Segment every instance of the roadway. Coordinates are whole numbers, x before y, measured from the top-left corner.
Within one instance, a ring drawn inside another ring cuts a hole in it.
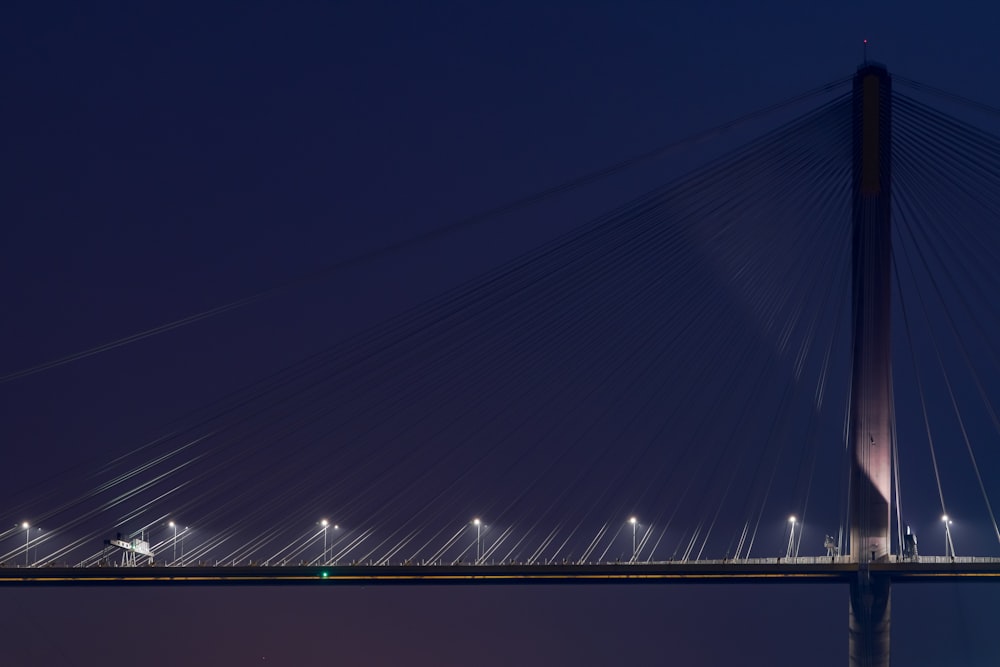
[[[299,565],[211,565],[112,567],[0,567],[0,586],[245,585],[385,585],[616,584],[848,583],[860,574],[859,565],[846,558],[794,558],[684,562],[573,564],[472,564]],[[959,580],[973,581],[1000,580],[1000,558],[931,558],[915,561],[889,561],[870,564],[871,573],[887,575],[895,582]]]

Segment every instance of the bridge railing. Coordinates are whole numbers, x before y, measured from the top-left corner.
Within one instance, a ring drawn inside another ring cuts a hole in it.
[[[727,558],[722,559],[680,560],[604,561],[579,562],[570,560],[554,562],[537,561],[532,563],[511,561],[499,562],[456,562],[448,561],[391,563],[386,561],[368,562],[327,563],[326,566],[370,566],[375,565],[396,566],[443,567],[466,566],[517,567],[532,566],[556,568],[588,566],[613,567],[664,566],[668,567],[705,566],[816,565],[827,565],[850,564],[857,562],[850,556],[800,556],[794,557]],[[1000,557],[970,556],[961,557],[941,556],[921,556],[914,558],[905,558],[900,555],[890,555],[878,563],[903,564],[908,563],[933,565],[954,563],[977,564],[1000,564]],[[310,565],[306,562],[282,563],[261,562],[199,562],[190,566],[207,567],[273,567]],[[52,562],[43,566],[36,564],[29,566],[13,563],[4,564],[0,567],[22,568],[27,567],[74,567],[69,564]],[[108,562],[95,564],[89,567],[119,568],[121,564]]]
[[[639,561],[635,563],[624,563],[628,565],[633,564],[643,564],[666,565],[675,564],[738,565],[764,565],[787,564],[844,564],[853,562],[851,556],[801,556],[797,557],[770,557],[731,559],[715,559],[660,561]]]
[[[903,558],[897,555],[893,555],[891,562],[898,563],[908,563],[906,562],[929,564],[966,563],[995,563],[1000,562],[1000,558],[996,557],[967,556],[963,557],[943,556],[918,556],[914,558]]]

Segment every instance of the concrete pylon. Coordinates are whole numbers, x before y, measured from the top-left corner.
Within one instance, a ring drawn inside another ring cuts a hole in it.
[[[890,623],[891,601],[890,580],[886,575],[872,577],[864,571],[850,586],[849,627],[849,667],[890,667]]]
[[[890,550],[891,455],[893,434],[890,329],[891,279],[890,197],[891,193],[891,77],[882,65],[866,64],[857,69],[853,90],[853,127],[854,131],[852,289],[853,357],[850,423],[849,555],[860,563],[859,579],[851,584],[849,650],[851,667],[889,667],[890,580],[871,575],[867,564],[888,557]]]

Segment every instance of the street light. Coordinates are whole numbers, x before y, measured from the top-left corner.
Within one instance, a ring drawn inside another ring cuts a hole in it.
[[[955,551],[950,531],[950,525],[953,523],[946,513],[941,519],[945,528],[945,536],[946,556],[955,557]]]
[[[325,565],[327,554],[327,528],[329,524],[328,519],[322,519],[320,523],[323,528],[323,538],[324,540],[322,561]]]
[[[22,523],[22,527],[25,531],[26,538],[25,557],[25,567],[29,567],[29,548],[30,524],[26,521]]]
[[[636,540],[637,518],[634,516],[629,518],[629,522],[632,526],[632,548],[632,561],[634,562],[636,558]]]
[[[475,518],[473,521],[473,525],[475,525],[477,530],[476,553],[476,563],[478,564],[481,558],[481,522],[479,518]]]
[[[790,528],[791,526],[789,541],[786,551],[786,558],[792,556],[794,552],[794,534],[796,522],[797,520],[795,516],[790,516],[789,518]]]
[[[175,522],[170,521],[168,526],[173,529],[173,554],[172,565],[176,565],[177,556],[176,552],[177,548],[177,526]]]

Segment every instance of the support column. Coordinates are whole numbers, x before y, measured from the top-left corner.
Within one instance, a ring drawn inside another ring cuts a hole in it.
[[[890,626],[891,594],[889,578],[884,575],[871,577],[864,571],[850,586],[849,633],[849,667],[890,667]]]
[[[891,449],[893,436],[890,331],[891,285],[890,192],[891,156],[891,80],[884,66],[866,64],[858,69],[854,79],[853,98],[854,129],[852,289],[853,356],[850,421],[849,555],[860,564],[859,580],[851,585],[850,625],[850,666],[855,667],[889,667],[889,580],[870,576],[869,563],[887,557],[890,552]]]

